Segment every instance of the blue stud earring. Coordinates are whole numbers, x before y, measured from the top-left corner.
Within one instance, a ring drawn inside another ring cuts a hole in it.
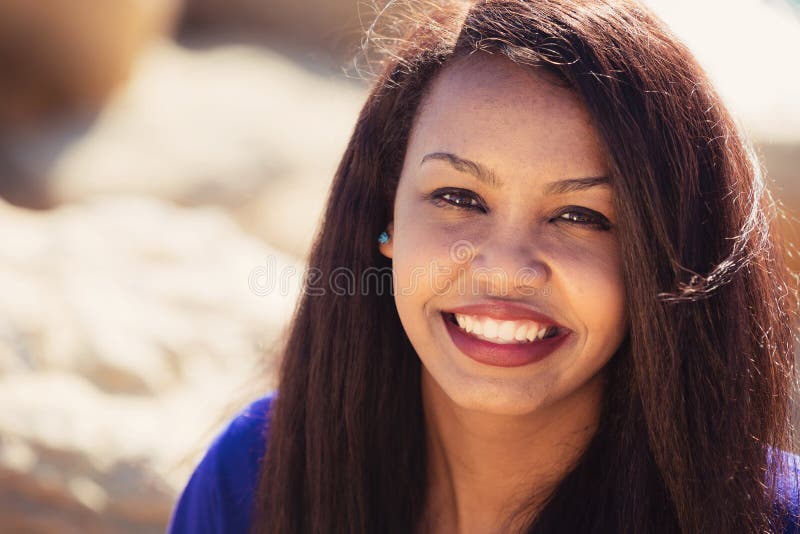
[[[380,244],[384,244],[388,242],[390,238],[388,232],[384,231],[378,236],[378,241]]]

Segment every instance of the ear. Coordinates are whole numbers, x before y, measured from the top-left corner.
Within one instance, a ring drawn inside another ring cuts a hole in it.
[[[394,239],[393,230],[393,222],[390,222],[387,226],[386,230],[389,235],[389,240],[385,243],[379,243],[379,249],[382,254],[387,258],[392,259],[393,255],[393,237]]]

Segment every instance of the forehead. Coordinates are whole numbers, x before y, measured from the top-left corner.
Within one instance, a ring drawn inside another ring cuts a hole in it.
[[[418,156],[420,151],[443,150],[455,152],[473,159],[482,159],[496,166],[517,169],[533,168],[554,176],[605,172],[605,154],[589,114],[579,97],[569,88],[558,85],[553,75],[534,68],[522,67],[499,55],[474,54],[445,66],[432,81],[415,120],[409,144],[409,153]]]

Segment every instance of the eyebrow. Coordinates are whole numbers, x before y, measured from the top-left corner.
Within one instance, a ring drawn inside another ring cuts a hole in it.
[[[585,190],[593,187],[605,185],[610,187],[610,179],[606,176],[592,176],[588,177],[571,178],[548,183],[545,187],[545,194],[550,195],[566,194],[572,192]]]
[[[457,170],[471,175],[480,181],[493,188],[500,188],[503,184],[490,169],[477,162],[463,158],[448,152],[435,152],[424,155],[419,166],[430,160],[437,160],[447,162]],[[596,186],[611,185],[608,176],[590,176],[586,177],[572,178],[551,182],[545,185],[544,193],[548,195],[556,195],[585,190]]]
[[[430,160],[438,160],[447,162],[458,171],[470,174],[480,181],[493,188],[498,188],[503,185],[493,172],[479,163],[466,159],[460,157],[454,154],[446,152],[434,152],[425,155],[420,162],[420,166]]]

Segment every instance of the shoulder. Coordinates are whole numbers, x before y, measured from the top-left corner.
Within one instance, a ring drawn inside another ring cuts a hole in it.
[[[172,512],[168,529],[169,534],[194,533],[246,532],[249,528],[250,510],[258,477],[260,461],[265,451],[269,433],[270,411],[271,404],[278,392],[274,391],[253,402],[231,420],[220,434],[218,434],[191,476]]]
[[[778,502],[776,504],[782,515],[786,516],[786,527],[783,534],[800,534],[800,456],[788,451],[770,448],[769,463],[770,469],[775,471]]]

